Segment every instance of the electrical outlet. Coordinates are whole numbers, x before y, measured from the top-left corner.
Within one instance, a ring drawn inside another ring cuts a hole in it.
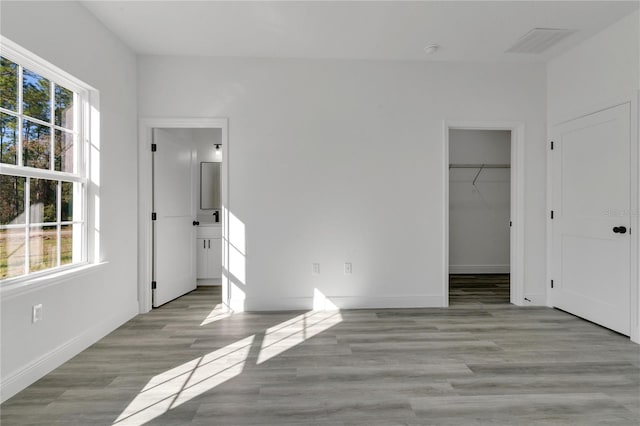
[[[35,323],[41,320],[42,320],[42,316],[43,308],[42,304],[36,304],[38,305],[33,305],[32,310],[32,322]]]
[[[312,266],[312,273],[315,275],[319,275],[320,273],[320,264],[318,263],[313,263]]]
[[[348,262],[344,264],[344,273],[347,274],[352,274],[352,263]]]

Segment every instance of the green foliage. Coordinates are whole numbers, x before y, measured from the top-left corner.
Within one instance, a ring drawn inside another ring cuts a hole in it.
[[[8,110],[17,111],[18,89],[18,65],[4,58],[0,58],[0,106]]]
[[[23,113],[28,116],[39,119],[43,121],[49,122],[51,110],[50,101],[50,81],[26,69],[23,69]]]
[[[26,179],[23,177],[0,175],[0,224],[24,223],[24,217],[20,217],[24,212],[24,192]]]
[[[0,106],[9,112],[0,114],[0,163],[18,165],[48,170],[71,172],[74,138],[72,133],[54,129],[52,124],[74,131],[73,115],[74,111],[74,92],[63,87],[23,67],[21,81],[19,72],[20,66],[0,56]],[[72,263],[72,226],[55,225],[58,219],[58,185],[61,185],[61,221],[73,220],[73,183],[56,180],[29,178],[29,194],[26,193],[27,177],[0,175],[0,225],[25,224],[27,214],[31,215],[31,222],[54,223],[50,226],[29,228],[31,238],[27,242],[24,237],[26,229],[0,229],[0,279],[23,274],[24,270],[21,266],[26,264],[25,247],[28,242],[30,247],[29,270],[33,271],[57,266],[57,248],[58,228],[60,228],[60,264]],[[22,135],[18,135],[19,108],[23,112]],[[20,138],[22,142],[22,159],[18,159],[18,145]],[[20,85],[22,86],[22,105],[17,104]],[[51,152],[53,148],[54,164],[51,164]],[[48,124],[37,124],[33,118]],[[53,86],[53,100],[51,91]]]
[[[34,220],[44,222],[56,222],[57,218],[56,210],[57,186],[58,182],[51,180],[30,178],[30,201],[32,214],[38,212],[42,213],[42,217],[32,218],[32,223]]]
[[[17,164],[17,145],[18,141],[17,134],[17,120],[16,118],[6,114],[0,113],[0,162],[8,164]]]
[[[54,102],[55,112],[55,124],[66,128],[73,129],[73,92],[61,86],[57,85],[55,87],[55,98]]]

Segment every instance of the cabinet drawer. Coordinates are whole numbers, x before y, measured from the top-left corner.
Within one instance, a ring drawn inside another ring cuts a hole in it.
[[[199,226],[197,229],[197,238],[221,238],[222,234],[221,230],[221,226]]]

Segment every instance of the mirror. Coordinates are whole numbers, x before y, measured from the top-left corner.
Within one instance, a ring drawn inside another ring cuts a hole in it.
[[[200,162],[200,210],[218,210],[221,208],[220,185],[220,167],[221,163],[217,162]]]

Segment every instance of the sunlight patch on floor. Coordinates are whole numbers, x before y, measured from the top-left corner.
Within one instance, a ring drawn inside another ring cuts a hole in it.
[[[120,426],[141,425],[198,396],[241,374],[255,336],[253,335],[183,364],[153,377],[116,420],[113,424]]]
[[[342,322],[342,317],[340,312],[323,311],[312,311],[300,315],[292,319],[278,325],[270,328],[266,331],[258,358],[257,364],[260,364],[286,351],[316,335]]]
[[[139,393],[112,424],[119,426],[140,425],[144,424],[240,375],[244,370],[253,345],[258,346],[254,334],[152,377]],[[258,365],[294,347],[343,321],[340,311],[322,310],[307,312],[268,328],[265,332],[257,358],[252,355],[251,359]],[[200,325],[206,325],[231,315],[222,304],[217,304]],[[319,300],[319,307],[334,309],[334,305],[317,290],[313,298]]]
[[[204,326],[225,318],[231,317],[231,313],[227,310],[225,308],[223,304],[217,304],[214,308],[201,323],[200,326]]]

